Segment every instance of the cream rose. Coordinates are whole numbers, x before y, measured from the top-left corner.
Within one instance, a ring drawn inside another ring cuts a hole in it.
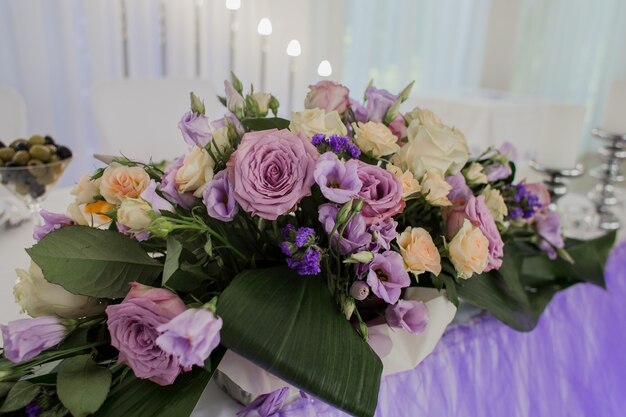
[[[423,177],[421,183],[421,192],[425,197],[428,203],[435,206],[448,206],[452,205],[447,196],[452,187],[438,171],[427,171]]]
[[[149,175],[140,167],[129,167],[113,162],[105,169],[100,181],[100,194],[110,203],[116,205],[120,204],[125,198],[138,198],[148,185],[150,180]]]
[[[439,252],[430,235],[424,228],[417,228],[407,227],[397,238],[397,242],[407,270],[417,275],[421,274],[427,271],[431,272],[437,276],[441,273],[441,260]]]
[[[431,111],[427,109],[421,109],[417,107],[410,112],[406,113],[404,117],[407,123],[409,123],[414,120],[418,120],[421,124],[428,125],[437,125],[442,124],[441,120],[436,114]]]
[[[94,198],[100,194],[100,188],[101,178],[92,181],[90,175],[83,175],[80,179],[75,185],[72,189],[70,193],[76,197],[75,201],[79,204],[90,203],[94,202]]]
[[[178,170],[175,176],[175,181],[179,188],[180,193],[193,192],[194,196],[200,198],[202,194],[205,184],[212,179],[213,175],[214,164],[213,160],[205,149],[198,147],[194,147],[190,153],[185,156],[182,166]]]
[[[380,123],[370,121],[366,123],[359,122],[352,124],[355,134],[355,142],[358,147],[367,154],[374,157],[380,157],[390,155],[398,151],[400,147],[397,143],[398,138],[394,135],[388,127]]]
[[[14,286],[13,291],[16,302],[21,306],[22,310],[32,317],[47,316],[53,315],[65,318],[78,318],[97,314],[103,311],[107,305],[94,298],[70,293],[59,285],[50,283],[45,279],[41,270],[32,260],[29,270],[17,269],[18,280]]]
[[[475,273],[482,273],[488,264],[489,258],[489,241],[484,235],[478,227],[472,225],[470,221],[465,219],[462,227],[457,233],[449,244],[448,247],[450,258],[457,272],[459,278],[466,279],[470,278]]]
[[[486,175],[483,171],[483,166],[477,162],[472,162],[468,168],[464,170],[464,175],[466,179],[469,184],[487,184],[488,180]]]
[[[152,208],[149,203],[142,199],[135,199],[127,198],[122,203],[117,212],[117,221],[124,225],[133,231],[142,231],[146,230],[152,221],[151,215],[153,212]]]
[[[345,125],[344,125],[338,112],[336,111],[327,112],[323,109],[315,108],[306,110],[299,112],[294,112],[289,127],[292,133],[297,134],[301,133],[310,139],[314,134],[337,135],[347,135],[347,130]]]
[[[481,193],[485,198],[485,203],[492,215],[496,221],[503,221],[508,214],[508,209],[501,194],[499,190],[493,189],[488,185]]]
[[[412,173],[408,170],[403,172],[400,168],[392,164],[387,164],[386,169],[397,177],[402,185],[403,189],[402,199],[407,200],[411,196],[421,191],[421,187],[419,181],[415,179]]]
[[[442,175],[454,175],[462,169],[469,157],[469,150],[466,140],[461,132],[442,124],[437,117],[420,109],[415,109],[416,114],[409,124],[407,131],[408,142],[394,155],[392,162],[404,170],[410,170],[419,181],[428,170],[437,171]]]

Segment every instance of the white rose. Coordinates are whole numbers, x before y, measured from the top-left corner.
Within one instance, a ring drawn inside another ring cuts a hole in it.
[[[314,134],[320,134],[331,135],[335,134],[344,136],[348,133],[345,125],[344,125],[338,112],[336,111],[327,112],[323,109],[315,108],[293,113],[289,129],[295,134],[302,133],[310,139]]]
[[[437,122],[440,122],[432,113],[426,114],[423,110],[417,109],[418,116],[412,119],[407,129],[408,142],[394,155],[392,162],[404,170],[410,170],[418,180],[429,170],[436,171],[443,175],[454,175],[462,169],[469,157],[469,150],[466,140],[461,132]]]
[[[259,110],[260,115],[263,116],[267,115],[269,109],[269,105],[271,98],[271,94],[261,92],[257,92],[257,93],[250,94],[253,100],[257,105]]]
[[[448,206],[452,205],[447,196],[452,187],[438,171],[427,171],[422,179],[421,186],[421,192],[425,197],[428,203],[434,206]]]
[[[468,219],[465,219],[462,227],[457,233],[449,244],[448,249],[451,261],[454,266],[459,278],[466,279],[470,278],[475,273],[482,273],[488,264],[489,258],[489,241],[484,235],[478,227],[472,225]]]
[[[17,269],[18,279],[13,289],[16,302],[21,306],[22,310],[32,317],[46,316],[53,315],[65,318],[78,318],[97,314],[103,311],[106,305],[95,298],[70,293],[59,285],[50,283],[45,279],[41,270],[32,260],[28,271]]]
[[[134,231],[142,231],[146,230],[152,221],[151,215],[153,212],[152,208],[149,203],[142,199],[134,199],[128,198],[123,201],[118,210],[117,215],[117,221]]]
[[[388,127],[380,123],[370,121],[366,123],[359,122],[352,124],[355,134],[355,142],[358,147],[366,153],[374,157],[380,157],[393,154],[401,148],[397,143],[398,138],[394,135]]]
[[[412,173],[408,170],[403,172],[401,169],[392,164],[387,164],[386,168],[389,172],[393,173],[403,186],[403,191],[402,198],[406,200],[411,196],[421,191],[421,187],[419,181],[415,179]]]
[[[101,178],[92,181],[90,175],[83,175],[80,179],[75,185],[72,189],[70,193],[76,197],[75,201],[79,204],[88,203],[94,202],[94,198],[100,194],[100,186]]]
[[[437,125],[442,124],[441,120],[436,114],[431,111],[427,109],[421,109],[417,107],[410,112],[406,113],[404,117],[407,123],[409,123],[417,118],[421,124],[428,125]]]
[[[488,185],[481,193],[485,198],[485,203],[488,208],[492,214],[495,220],[502,222],[508,214],[508,209],[501,194],[499,190],[493,189]]]
[[[464,170],[465,178],[469,184],[487,184],[488,180],[486,175],[483,171],[483,166],[477,162],[472,162],[468,168]]]
[[[205,149],[198,147],[194,147],[190,153],[185,156],[182,166],[178,170],[175,176],[175,181],[178,186],[181,193],[192,191],[196,197],[201,198],[205,184],[213,178],[214,161]]]

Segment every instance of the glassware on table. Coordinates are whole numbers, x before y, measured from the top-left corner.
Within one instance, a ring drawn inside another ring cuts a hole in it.
[[[40,163],[23,166],[0,167],[0,183],[28,207],[30,211],[35,224],[41,224],[42,220],[39,214],[41,208],[40,204],[44,201],[51,187],[57,184],[63,173],[71,161],[71,158],[48,163]]]

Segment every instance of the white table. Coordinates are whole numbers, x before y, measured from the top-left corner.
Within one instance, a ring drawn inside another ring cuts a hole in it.
[[[29,269],[29,258],[24,249],[31,246],[34,242],[32,237],[33,223],[29,221],[15,228],[9,229],[0,229],[0,322],[3,323],[20,318],[27,317],[19,312],[19,306],[13,301],[12,288],[16,279],[15,268]],[[205,390],[192,416],[197,417],[207,416],[216,417],[233,417],[242,407],[220,390],[213,380],[211,381]],[[70,188],[61,188],[52,191],[43,205],[45,209],[55,212],[65,212],[66,205],[71,201]],[[4,189],[0,193],[0,198],[6,197]]]

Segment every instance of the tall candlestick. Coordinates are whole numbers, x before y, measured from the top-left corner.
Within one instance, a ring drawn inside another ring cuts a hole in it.
[[[287,110],[289,113],[293,112],[293,99],[294,89],[296,70],[296,58],[301,55],[301,48],[300,44],[298,40],[293,39],[289,43],[286,50],[287,54],[290,58],[289,69],[288,96]]]
[[[229,42],[229,70],[234,73],[235,71],[234,63],[235,59],[235,53],[236,33],[238,29],[238,26],[236,18],[236,11],[240,8],[241,4],[240,0],[226,0],[226,8],[230,11]]]
[[[585,113],[585,107],[562,104],[548,104],[543,111],[543,115],[538,131],[538,152],[535,159],[538,163],[546,167],[554,169],[566,169],[575,168],[579,152],[583,132],[583,128]]]
[[[617,80],[612,83],[607,100],[604,112],[604,120],[602,124],[602,128],[607,131],[617,134],[626,134],[626,79],[622,80]]]
[[[260,90],[265,92],[266,82],[266,75],[267,55],[269,47],[269,36],[272,32],[272,28],[271,21],[267,18],[262,18],[259,22],[257,29],[257,31],[261,37],[260,72]]]

